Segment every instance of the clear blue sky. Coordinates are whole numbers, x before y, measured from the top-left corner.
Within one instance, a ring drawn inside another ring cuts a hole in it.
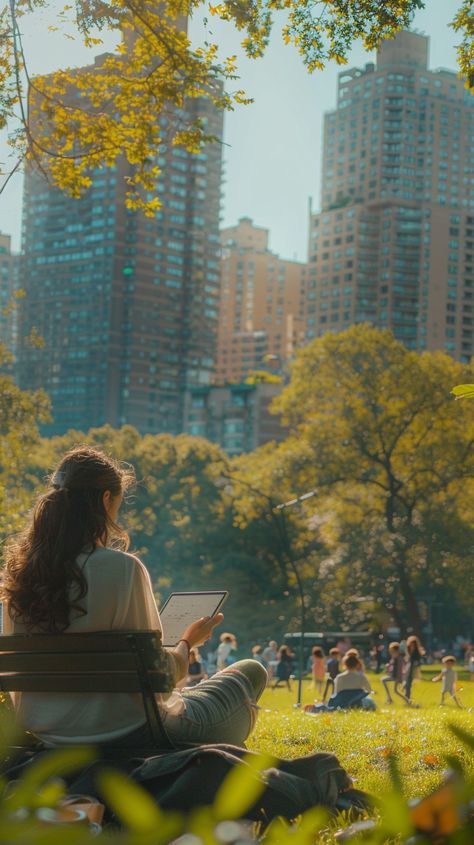
[[[256,224],[270,229],[270,247],[283,257],[305,260],[308,199],[312,195],[315,209],[319,206],[322,119],[324,112],[335,107],[337,75],[341,68],[333,66],[309,76],[294,48],[282,44],[278,25],[264,60],[251,61],[242,56],[238,36],[229,25],[212,19],[211,29],[221,45],[223,55],[239,54],[241,78],[239,84],[255,102],[225,115],[225,166],[223,198],[223,225],[232,225],[242,216],[251,216]],[[51,12],[35,13],[35,22],[23,19],[24,42],[32,73],[44,73],[64,65],[77,66],[91,61],[92,52],[59,34],[45,31],[53,21]],[[430,37],[430,68],[445,67],[456,69],[456,35],[448,26],[460,4],[460,0],[426,0],[426,9],[416,14],[413,27]],[[18,176],[12,179],[8,188],[0,197],[0,231],[12,234],[14,246],[18,250],[20,242],[22,179]],[[358,66],[374,58],[357,45],[351,55],[349,65]],[[191,32],[199,30],[197,22]]]

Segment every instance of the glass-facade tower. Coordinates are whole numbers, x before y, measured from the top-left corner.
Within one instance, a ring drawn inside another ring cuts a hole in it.
[[[182,431],[184,394],[188,385],[209,384],[215,364],[219,292],[219,224],[221,185],[221,144],[215,143],[196,156],[179,147],[164,147],[157,152],[162,173],[159,188],[162,207],[154,219],[124,207],[126,163],[93,172],[91,189],[77,201],[47,184],[33,169],[26,173],[20,282],[26,293],[21,308],[19,331],[24,339],[34,330],[41,339],[40,347],[20,342],[17,378],[21,388],[43,387],[52,399],[53,422],[45,431],[51,435],[71,429],[86,430],[92,426],[132,424],[142,432],[178,432]],[[202,117],[210,134],[222,139],[223,115],[207,101],[195,99],[188,106],[192,118]]]

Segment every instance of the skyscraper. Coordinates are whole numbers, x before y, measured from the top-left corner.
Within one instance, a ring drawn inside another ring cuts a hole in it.
[[[184,391],[188,385],[209,383],[215,365],[219,291],[219,225],[221,178],[221,143],[215,143],[196,156],[179,147],[163,146],[157,153],[162,173],[159,190],[162,207],[153,220],[124,207],[127,167],[123,160],[117,166],[93,171],[91,188],[83,198],[75,201],[47,183],[30,168],[25,179],[21,282],[26,294],[21,312],[20,333],[27,337],[33,326],[44,341],[44,348],[21,347],[17,372],[20,386],[27,388],[43,387],[51,397],[54,421],[46,433],[60,433],[72,428],[83,430],[95,425],[131,423],[141,431],[177,433],[182,430]],[[195,98],[186,107],[192,118],[204,118],[209,133],[222,139],[223,115],[207,101]]]
[[[17,320],[17,301],[15,297],[18,286],[18,256],[13,253],[11,247],[11,236],[0,232],[0,343],[11,352],[15,352],[16,344]]]
[[[473,355],[474,303],[474,100],[455,73],[445,69],[428,70],[428,37],[405,30],[379,47],[376,63],[340,72],[336,109],[325,116],[324,126],[321,212],[310,215],[306,318],[308,339],[364,321],[390,328],[396,337],[412,349],[442,349],[464,362]]]
[[[292,357],[296,347],[304,343],[304,283],[306,266],[300,262],[283,259],[271,252],[268,245],[269,235],[268,230],[255,226],[250,218],[240,218],[236,226],[226,228],[221,232],[222,254],[221,268],[222,282],[219,316],[218,351],[216,381],[220,383],[241,381],[250,370],[267,369],[279,372]]]

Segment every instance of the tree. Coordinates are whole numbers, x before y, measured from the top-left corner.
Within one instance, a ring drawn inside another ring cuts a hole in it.
[[[265,383],[272,384],[283,383],[283,376],[263,370],[250,370],[244,380],[244,383],[252,385]]]
[[[90,184],[89,172],[92,168],[113,166],[121,156],[129,163],[127,205],[153,214],[159,207],[157,150],[161,144],[181,144],[195,154],[212,140],[202,119],[193,117],[188,105],[194,98],[208,98],[216,108],[230,110],[248,101],[243,91],[232,88],[237,78],[236,56],[220,60],[209,27],[202,46],[194,48],[187,35],[185,20],[203,6],[210,15],[232,23],[243,35],[242,43],[248,57],[261,58],[272,34],[275,13],[284,10],[283,41],[296,47],[310,73],[332,61],[343,64],[354,41],[360,37],[368,50],[409,24],[415,11],[425,6],[425,0],[290,0],[228,0],[214,5],[208,0],[165,0],[157,5],[134,0],[79,0],[65,5],[58,18],[89,46],[100,45],[103,31],[114,31],[124,36],[114,52],[103,57],[95,66],[75,71],[61,69],[43,78],[30,78],[20,27],[23,16],[43,10],[49,0],[11,0],[0,15],[0,127],[9,129],[9,141],[17,160],[5,178],[4,185],[25,159],[72,196],[80,196]],[[473,87],[472,23],[471,0],[464,0],[452,26],[464,37],[459,48],[460,67],[469,87]]]
[[[235,522],[251,541],[259,558],[269,561],[275,572],[270,582],[274,584],[275,592],[269,599],[275,610],[272,625],[274,638],[277,630],[302,630],[310,618],[306,610],[310,607],[315,575],[318,569],[322,545],[318,536],[307,524],[306,520],[296,508],[282,510],[276,507],[292,497],[292,479],[283,472],[274,443],[269,443],[254,452],[234,459],[230,481],[235,510]]]
[[[343,567],[346,593],[377,597],[400,623],[419,632],[423,627],[416,595],[439,587],[454,588],[461,599],[468,581],[458,581],[461,571],[467,580],[474,550],[472,499],[474,424],[471,416],[462,415],[448,394],[452,383],[472,381],[472,366],[461,366],[442,353],[417,355],[396,341],[391,334],[362,324],[339,334],[328,334],[298,352],[290,383],[274,404],[290,428],[290,436],[275,456],[281,472],[293,480],[294,492],[317,488],[318,531],[330,552],[325,566],[334,572]]]
[[[49,400],[43,391],[22,391],[15,385],[11,376],[2,370],[11,364],[11,354],[0,345],[0,542],[18,529],[21,520],[31,503],[32,495],[37,483],[36,475],[29,473],[30,456],[31,452],[40,440],[38,425],[49,421]]]

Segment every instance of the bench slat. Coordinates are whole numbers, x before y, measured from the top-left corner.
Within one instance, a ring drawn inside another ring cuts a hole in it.
[[[139,646],[161,649],[161,638],[159,632],[151,631],[113,631],[111,632],[70,633],[54,635],[48,634],[17,634],[0,636],[0,652],[29,652],[33,653],[44,652],[61,653],[90,652],[131,652],[133,647],[132,638]]]
[[[88,672],[73,672],[58,674],[34,673],[30,672],[26,673],[17,672],[5,673],[0,673],[0,688],[5,691],[12,692],[34,692],[57,693],[80,692],[89,693],[94,692],[109,693],[141,693],[140,681],[136,672],[112,672],[108,674]],[[167,675],[162,673],[149,671],[147,677],[152,691],[156,693],[163,693],[170,692],[169,679]]]
[[[99,654],[78,652],[73,655],[67,654],[39,653],[4,653],[0,652],[0,673],[10,672],[35,673],[41,668],[41,672],[54,673],[71,672],[72,667],[76,672],[95,672],[122,671],[133,672],[137,669],[135,655],[129,652]],[[150,670],[154,669],[152,663],[147,661],[150,665]]]

